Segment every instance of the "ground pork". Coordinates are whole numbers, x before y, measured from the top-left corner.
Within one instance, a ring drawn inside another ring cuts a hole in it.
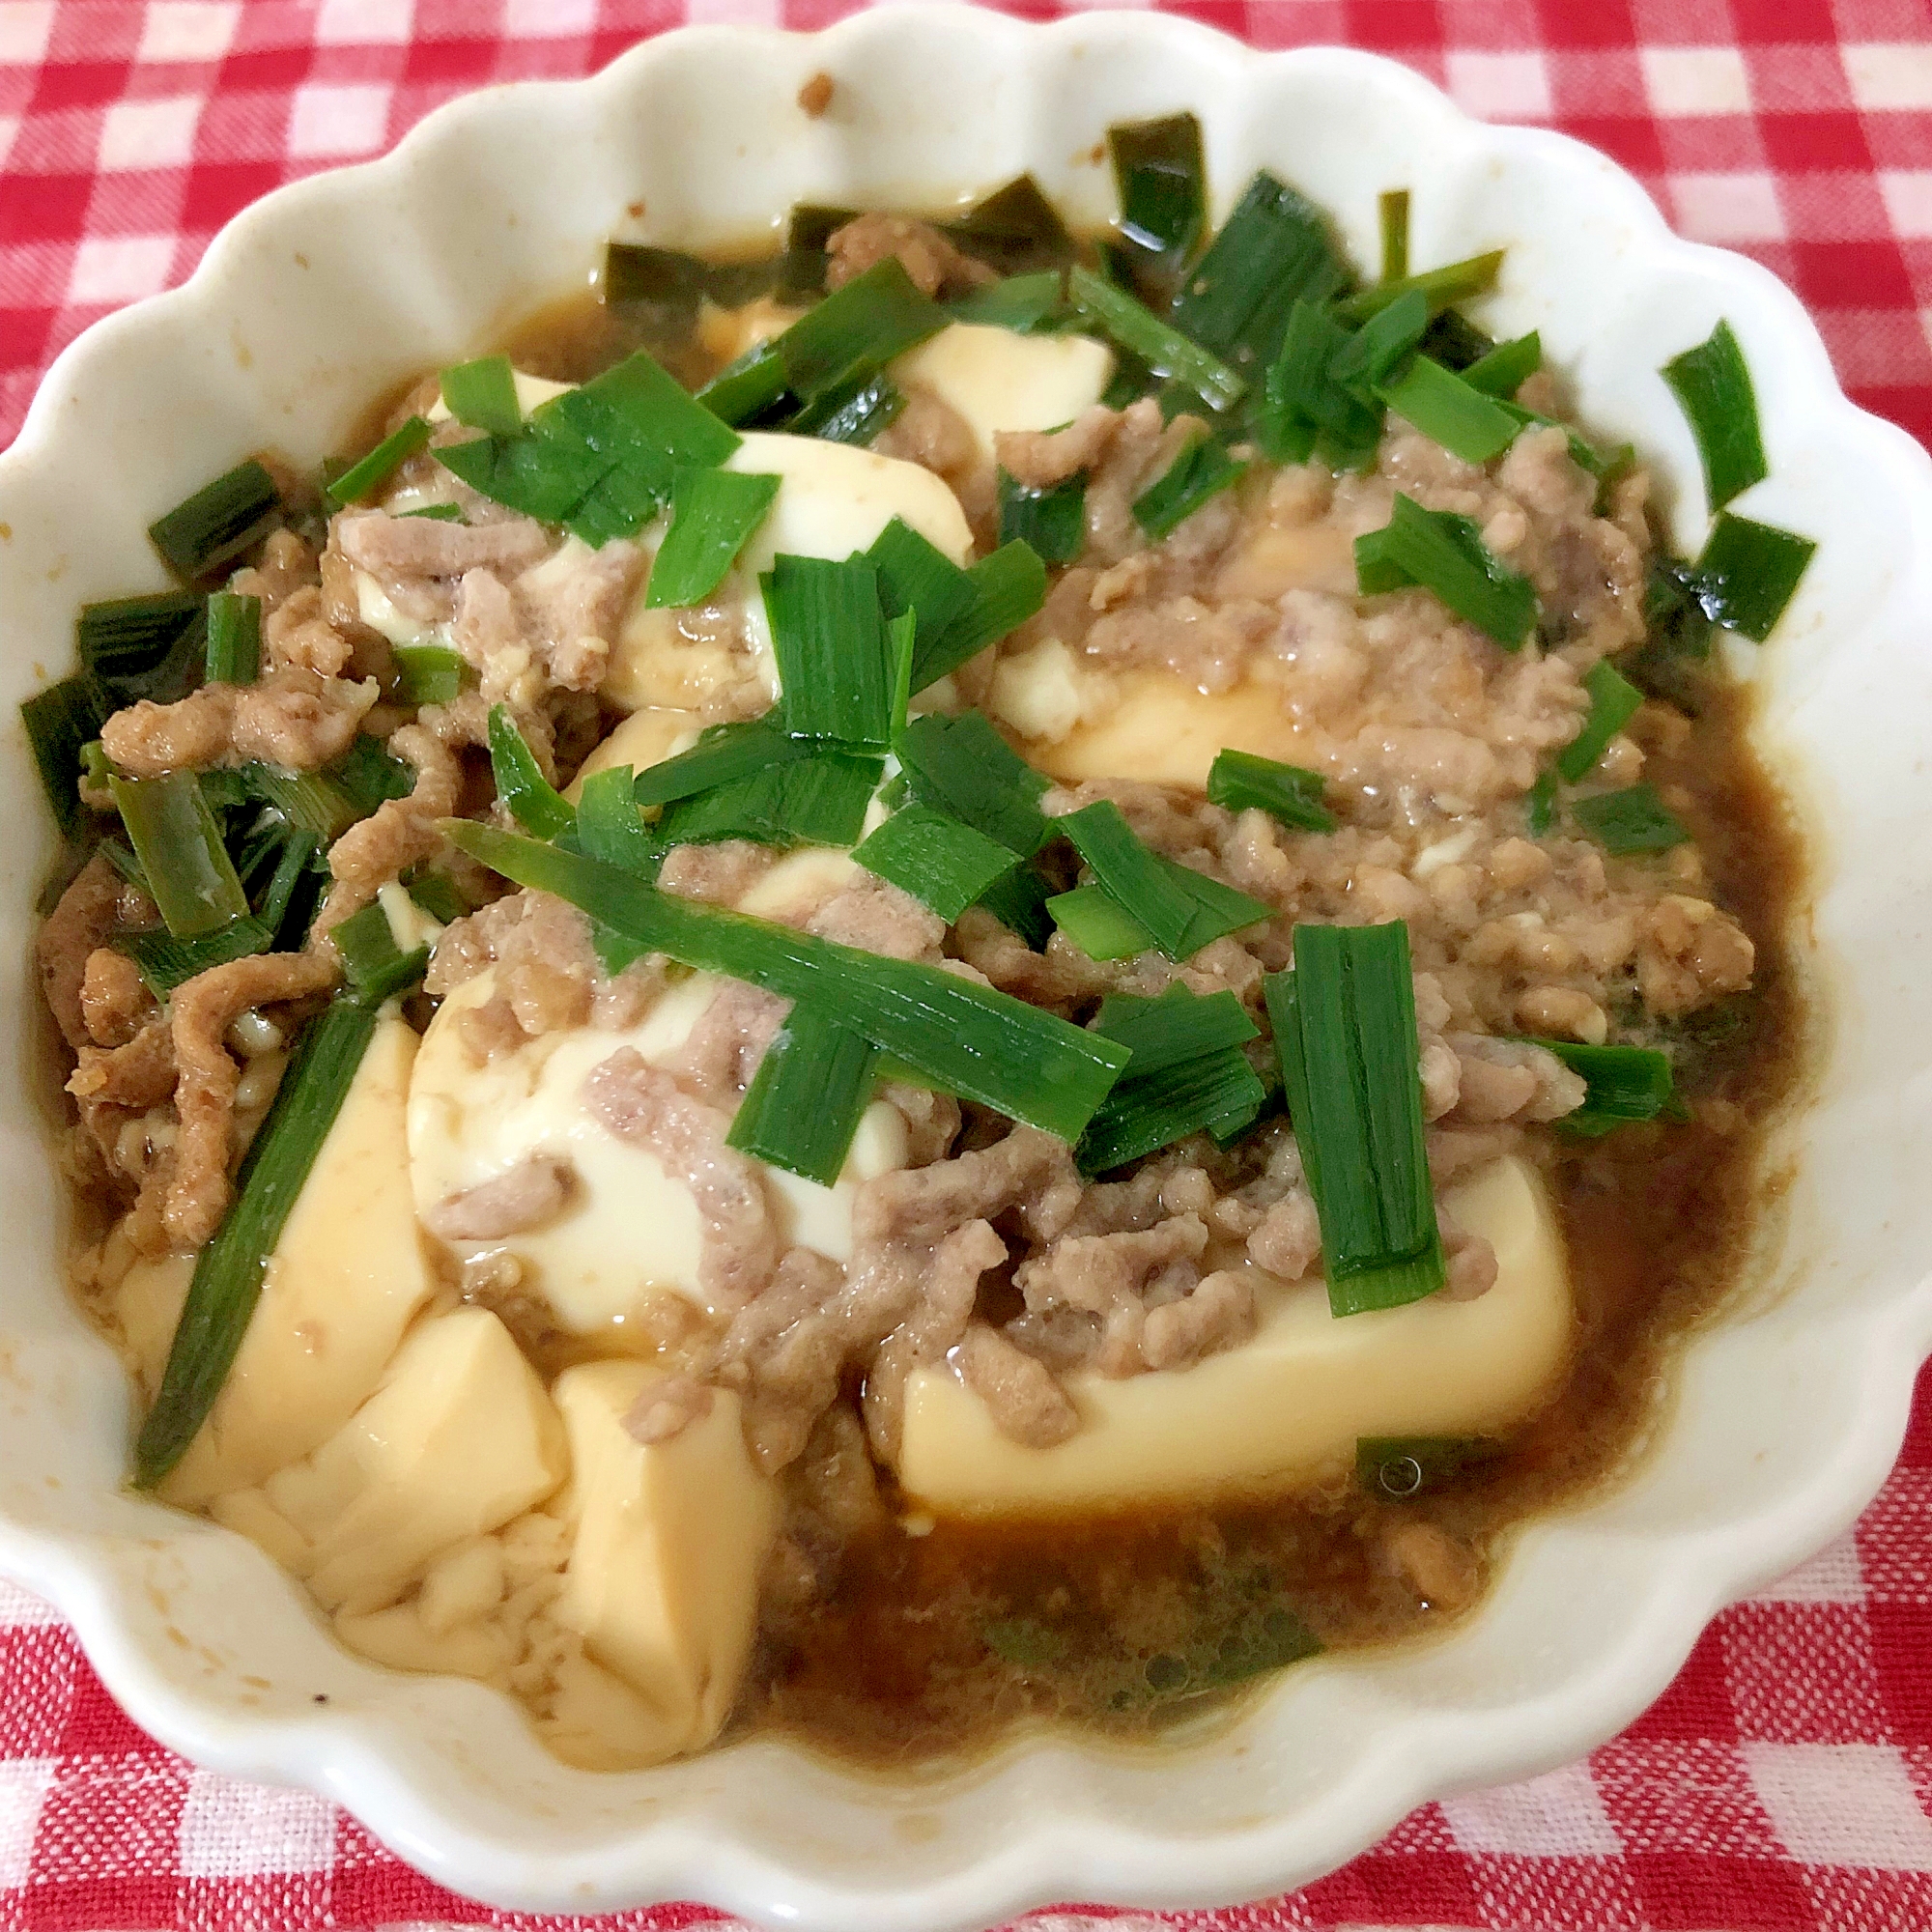
[[[929,223],[880,213],[864,213],[834,231],[828,241],[827,287],[836,290],[890,257],[899,261],[916,286],[926,296],[955,296],[999,279],[994,270],[965,255]]]
[[[171,705],[143,700],[113,715],[102,728],[101,741],[107,755],[120,770],[132,777],[149,777],[179,769],[200,770],[259,760],[297,770],[311,770],[332,762],[346,753],[381,691],[374,678],[358,682],[325,676],[300,666],[285,666],[251,685],[207,684]]]
[[[570,1199],[576,1184],[575,1168],[566,1156],[543,1153],[529,1155],[502,1174],[450,1195],[428,1209],[422,1217],[432,1233],[446,1240],[490,1240],[542,1227],[555,1219]]]
[[[415,784],[405,798],[385,800],[370,817],[345,831],[328,849],[328,864],[333,884],[314,925],[319,937],[375,899],[380,887],[439,854],[443,842],[436,822],[457,811],[462,790],[462,770],[455,757],[432,733],[412,724],[391,733],[386,748],[414,766]]]
[[[156,1009],[156,1004],[129,957],[105,946],[92,952],[87,959],[80,991],[80,1002],[88,1037],[98,1045],[114,1048],[127,1044]]]
[[[1028,1447],[1047,1448],[1066,1439],[1079,1429],[1078,1411],[1045,1364],[1015,1346],[1003,1332],[980,1322],[969,1325],[952,1354],[963,1382],[982,1401],[1002,1433]]]
[[[82,999],[88,962],[118,924],[123,882],[104,854],[97,853],[76,874],[36,934],[35,953],[43,998],[69,1046],[77,1049],[93,1041]]]

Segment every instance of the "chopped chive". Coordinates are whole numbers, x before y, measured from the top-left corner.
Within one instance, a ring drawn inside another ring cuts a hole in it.
[[[680,963],[740,979],[795,1001],[817,1002],[881,1049],[944,1090],[1075,1142],[1128,1060],[1125,1050],[1011,998],[937,968],[867,952],[755,919],[673,897],[589,859],[468,820],[454,820],[444,830],[458,847],[519,884],[556,894],[640,949],[664,952]]]
[[[1666,1114],[1676,1099],[1672,1067],[1668,1056],[1658,1050],[1627,1045],[1593,1045],[1552,1038],[1533,1038],[1530,1042],[1553,1055],[1587,1083],[1583,1105],[1555,1122],[1563,1131],[1596,1138],[1621,1125],[1653,1121]]]
[[[1408,273],[1409,241],[1409,191],[1406,188],[1383,191],[1378,199],[1381,256],[1379,280],[1385,284],[1403,282]]]
[[[441,705],[453,702],[463,688],[465,662],[459,653],[447,646],[420,644],[392,647],[396,676],[391,700],[402,705]]]
[[[151,1490],[174,1467],[199,1431],[224,1383],[256,1305],[268,1266],[284,1225],[346,1096],[377,1023],[374,1009],[338,1000],[308,1026],[239,1172],[235,1202],[195,1266],[156,1396],[134,1449],[135,1484]]]
[[[1102,886],[1094,882],[1050,897],[1045,902],[1045,910],[1056,927],[1089,957],[1099,962],[1118,960],[1157,949],[1151,933]]]
[[[1130,1048],[1129,1067],[1092,1121],[1075,1153],[1083,1173],[1104,1173],[1201,1131],[1214,1132],[1226,1144],[1254,1121],[1265,1099],[1265,1089],[1240,1046],[1260,1033],[1230,991],[1197,997],[1177,986],[1158,999],[1124,999],[1118,995],[1104,1001],[1094,1030]]]
[[[452,502],[438,502],[401,511],[398,517],[463,524],[467,521],[460,505]]]
[[[1167,271],[1178,271],[1192,253],[1206,227],[1206,176],[1200,123],[1193,114],[1181,114],[1108,128],[1107,138],[1120,204],[1119,232],[1125,242]]]
[[[1134,500],[1131,507],[1136,524],[1155,542],[1165,537],[1214,497],[1237,482],[1250,467],[1246,461],[1235,460],[1212,437],[1201,436],[1185,445],[1167,469]]]
[[[1643,704],[1643,694],[1622,677],[1608,659],[1600,660],[1581,680],[1592,700],[1578,736],[1557,755],[1557,770],[1564,781],[1574,784],[1582,780],[1597,762],[1612,739]]]
[[[1512,399],[1524,381],[1542,367],[1540,333],[1532,329],[1526,335],[1496,345],[1461,371],[1464,383],[1486,394],[1504,401]]]
[[[1422,294],[1434,315],[1455,303],[1492,290],[1506,253],[1499,249],[1390,282],[1380,283],[1342,298],[1337,304],[1337,312],[1344,321],[1360,325],[1402,297],[1413,292]]]
[[[1293,971],[1266,977],[1264,989],[1293,1129],[1320,1224],[1331,1311],[1338,1318],[1418,1299],[1442,1288],[1447,1278],[1425,1150],[1417,1030],[1406,926],[1400,921],[1378,926],[1295,926]]]
[[[348,800],[356,816],[370,815],[388,800],[408,796],[416,781],[411,767],[387,752],[380,740],[361,732],[353,742],[348,752],[320,774]]]
[[[1177,983],[1155,998],[1113,994],[1103,998],[1094,1029],[1132,1050],[1128,1079],[1139,1080],[1212,1052],[1240,1046],[1259,1037],[1259,1029],[1231,991],[1198,996]]]
[[[847,745],[884,748],[891,740],[894,685],[885,620],[880,605],[877,573],[863,554],[840,560],[780,554],[763,580],[765,603],[781,687],[784,726],[793,735],[836,740]]]
[[[1085,472],[1078,472],[1046,489],[1030,489],[1018,484],[1004,468],[997,470],[997,497],[1001,543],[1024,541],[1045,564],[1067,564],[1078,555],[1085,543]]]
[[[1379,403],[1339,380],[1336,373],[1351,356],[1365,360],[1367,355],[1335,322],[1326,307],[1299,300],[1291,309],[1280,351],[1267,371],[1257,427],[1264,452],[1275,462],[1306,462],[1320,444],[1335,468],[1350,468],[1361,453],[1374,451],[1383,422]]]
[[[501,436],[513,437],[522,433],[524,419],[509,356],[501,355],[458,364],[440,373],[441,399],[456,421]]]
[[[1056,316],[1065,297],[1065,277],[1059,270],[1008,277],[995,284],[977,289],[946,305],[952,321],[1004,327],[1019,333],[1032,332]]]
[[[887,373],[864,362],[843,378],[835,380],[808,400],[785,425],[787,433],[866,447],[899,416],[906,405],[906,397]]]
[[[424,944],[406,953],[397,947],[385,909],[379,903],[370,903],[333,927],[329,935],[337,950],[354,997],[372,1009],[419,981],[427,969],[431,950]]]
[[[488,738],[493,776],[498,800],[507,808],[518,824],[540,838],[555,838],[575,825],[575,810],[549,781],[504,705],[493,705],[488,717]]]
[[[690,749],[634,774],[633,798],[641,807],[663,805],[726,784],[773,765],[802,760],[811,756],[815,749],[810,740],[793,738],[783,731],[775,716],[709,727]]]
[[[1057,889],[1036,863],[1024,860],[1013,868],[993,881],[976,904],[1024,940],[1031,949],[1041,952],[1047,946],[1056,927],[1047,907]]]
[[[578,838],[584,852],[595,860],[646,879],[655,879],[664,847],[646,825],[634,796],[632,775],[627,767],[611,767],[583,779],[577,812]]]
[[[542,522],[554,525],[567,523],[615,467],[613,460],[565,439],[527,434],[511,440],[485,436],[435,449],[436,461],[479,494]],[[646,514],[655,514],[655,501]]]
[[[264,920],[245,914],[199,937],[183,941],[163,932],[123,934],[109,944],[133,963],[144,984],[156,1000],[165,1001],[177,987],[212,968],[271,950],[275,933]]]
[[[688,608],[703,603],[724,578],[746,541],[764,519],[779,491],[781,479],[776,475],[740,473],[726,470],[681,468],[673,473],[670,525],[652,563],[645,600],[647,608]]]
[[[1327,372],[1331,380],[1355,393],[1359,401],[1371,402],[1375,386],[1388,380],[1399,364],[1422,340],[1429,324],[1427,301],[1418,292],[1410,291],[1379,310],[1351,334],[1348,334],[1332,358]]]
[[[1146,308],[1139,300],[1085,269],[1075,267],[1068,275],[1068,297],[1076,308],[1091,319],[1116,343],[1143,360],[1154,374],[1173,378],[1186,385],[1213,410],[1226,410],[1239,400],[1247,386],[1244,379],[1213,353]]]
[[[193,591],[176,591],[95,603],[83,606],[74,628],[81,669],[91,675],[111,699],[123,705],[145,697],[163,702],[179,698],[202,679],[206,668],[205,598]]]
[[[368,811],[325,773],[293,771],[262,762],[252,762],[238,769],[202,772],[200,786],[213,809],[227,809],[258,804],[269,806],[286,828],[311,832],[327,846]]]
[[[1767,639],[1795,592],[1816,548],[1815,542],[1777,527],[1739,517],[1725,511],[1719,514],[1694,567],[1700,600],[1707,617],[1759,643]]]
[[[915,663],[918,657],[918,640],[924,640],[928,653],[950,626],[975,605],[978,594],[975,579],[901,518],[895,515],[866,554],[877,573],[881,604],[888,616],[895,619],[911,610],[917,616]]]
[[[210,483],[150,526],[149,537],[161,556],[183,581],[191,583],[240,555],[265,535],[281,515],[282,502],[272,478],[263,465],[251,458]]]
[[[1025,859],[1035,855],[1052,835],[1054,828],[1037,808],[1048,782],[1015,754],[983,715],[976,711],[950,717],[934,714],[912,720],[894,746],[916,801],[948,813]]]
[[[473,909],[447,872],[419,869],[404,875],[403,883],[410,896],[420,909],[440,923],[446,925],[467,916]]]
[[[261,598],[223,591],[211,594],[207,604],[206,672],[208,681],[239,685],[252,684],[259,678],[261,662]]]
[[[861,837],[867,812],[883,772],[883,759],[821,742],[807,741],[813,753],[805,759],[772,765],[670,805],[658,824],[658,838],[665,844],[710,843],[738,838],[781,847],[809,844],[849,847]]]
[[[790,392],[807,399],[863,367],[878,370],[947,325],[947,311],[919,291],[897,258],[889,256],[825,298],[775,340]]]
[[[1691,836],[1682,822],[1666,808],[1653,783],[1646,781],[1631,787],[1572,801],[1571,811],[1578,827],[1615,857],[1663,851],[1687,841]]]
[[[1540,772],[1525,799],[1526,829],[1531,838],[1539,839],[1548,837],[1554,830],[1557,814],[1557,776],[1553,767],[1547,767]]]
[[[1359,587],[1364,594],[1383,593],[1413,582],[1433,591],[1448,609],[1508,649],[1519,649],[1537,622],[1541,610],[1531,582],[1496,559],[1484,546],[1475,523],[1455,513],[1429,511],[1405,494],[1397,493],[1389,525],[1355,539],[1354,550]]]
[[[751,260],[717,264],[676,251],[638,243],[607,242],[599,296],[608,308],[649,302],[692,312],[706,298],[726,308],[737,307],[776,290],[787,292],[823,281],[823,250],[790,250]]]
[[[686,390],[645,351],[639,350],[579,387],[550,399],[531,413],[530,428],[543,436],[581,439],[589,448],[662,480],[668,491],[670,471],[675,466],[712,467],[725,462],[740,444],[738,436]]]
[[[843,1025],[832,1009],[803,1002],[796,1004],[765,1051],[725,1139],[728,1147],[827,1187],[837,1182],[872,1093],[878,1051],[867,1037]]]
[[[25,699],[20,706],[21,719],[47,801],[64,834],[73,837],[89,816],[78,790],[83,766],[82,748],[97,741],[111,708],[95,680],[83,674],[66,678]]]
[[[966,252],[1006,273],[1047,266],[1061,266],[1072,260],[1076,247],[1060,214],[1032,175],[1024,173],[985,196],[962,217],[940,224],[944,233]]]
[[[361,500],[372,495],[404,462],[429,444],[431,426],[421,415],[413,415],[327,485],[327,496],[335,504],[342,507]],[[448,452],[439,455],[441,461]]]
[[[308,927],[319,903],[326,867],[321,840],[315,833],[293,827],[280,835],[276,861],[256,908],[256,916],[271,934],[270,948],[274,950],[299,951],[306,942]]]
[[[888,744],[896,744],[902,739],[909,721],[912,669],[916,647],[918,620],[916,611],[909,611],[886,620],[887,661],[892,692]]]
[[[1038,554],[1025,541],[1009,541],[965,572],[973,601],[929,640],[922,624],[911,669],[912,689],[916,694],[954,670],[1035,614],[1045,602],[1047,586],[1045,566]]]
[[[902,807],[859,844],[852,855],[857,864],[913,895],[950,924],[1020,862],[1013,851],[951,816],[915,803]]]
[[[862,210],[840,206],[802,203],[793,205],[788,220],[786,243],[788,249],[825,251],[833,233],[857,218]]]
[[[181,771],[144,780],[111,778],[108,783],[134,851],[141,862],[152,895],[171,935],[178,939],[194,939],[249,913],[247,899],[195,773]]]
[[[1420,432],[1463,461],[1481,467],[1505,450],[1519,434],[1520,422],[1494,400],[1428,356],[1416,355],[1400,377],[1378,388],[1382,402]]]
[[[1439,1489],[1472,1467],[1496,1460],[1503,1452],[1503,1445],[1492,1439],[1477,1437],[1363,1437],[1356,1444],[1356,1480],[1359,1487],[1379,1500],[1401,1502]]]
[[[1740,346],[1727,322],[1720,320],[1705,341],[1665,362],[1661,373],[1676,396],[1695,438],[1706,480],[1709,507],[1714,513],[1768,474],[1751,380]]]
[[[786,394],[786,375],[783,360],[773,339],[756,343],[710,380],[696,393],[697,399],[723,421],[735,427],[753,421],[776,407]]]
[[[1258,808],[1293,829],[1321,833],[1333,832],[1337,822],[1323,803],[1324,781],[1319,773],[1226,748],[1218,753],[1208,776],[1207,796],[1210,803],[1231,810]]]

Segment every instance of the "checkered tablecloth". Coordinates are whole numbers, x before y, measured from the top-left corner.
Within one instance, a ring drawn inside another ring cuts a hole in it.
[[[1922,1382],[1913,1439],[1884,1494],[1851,1535],[1780,1585],[1720,1617],[1662,1701],[1586,1762],[1530,1782],[1427,1806],[1351,1866],[1300,1893],[1234,1913],[1151,1917],[1068,1911],[1029,1921],[1029,1932],[1108,1921],[1122,1931],[1433,1926],[1554,1932],[1932,1932],[1932,1382]],[[821,25],[849,7],[820,0],[0,0],[0,446],[13,437],[42,369],[78,330],[110,308],[181,280],[220,224],[253,197],[314,169],[380,153],[440,100],[487,81],[590,71],[640,38],[691,20]],[[1267,45],[1340,41],[1390,53],[1431,75],[1478,115],[1552,124],[1601,146],[1637,174],[1687,234],[1749,251],[1789,281],[1813,311],[1853,397],[1932,440],[1932,0],[1208,0],[1173,9]],[[199,1773],[148,1740],[112,1703],[51,1611],[0,1584],[0,1932],[286,1932],[450,1923],[562,1927],[476,1908],[414,1876],[324,1801]],[[715,1922],[700,1907],[668,1907],[572,1927],[670,1928]]]

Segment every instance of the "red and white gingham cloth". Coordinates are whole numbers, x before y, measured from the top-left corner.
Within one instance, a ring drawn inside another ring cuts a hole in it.
[[[1537,1780],[1424,1807],[1370,1853],[1304,1892],[1234,1912],[1162,1917],[1068,1911],[1029,1920],[1029,1932],[1110,1922],[1120,1932],[1334,1932],[1341,1927],[1494,1927],[1496,1932],[1932,1932],[1932,1380],[1925,1380],[1902,1464],[1853,1536],[1713,1626],[1671,1690],[1630,1731],[1583,1762]],[[836,0],[0,0],[0,445],[12,439],[44,365],[89,321],[185,277],[218,226],[254,196],[313,169],[380,153],[441,99],[483,82],[590,71],[642,37],[693,20],[820,25],[850,8]],[[1398,56],[1488,118],[1548,122],[1603,147],[1638,175],[1686,234],[1748,251],[1788,280],[1811,309],[1854,398],[1932,440],[1932,0],[1192,0],[1179,11],[1267,45],[1342,41]],[[0,1932],[299,1932],[451,1923],[650,1932],[721,1922],[698,1906],[568,1922],[490,1913],[419,1879],[323,1800],[199,1773],[142,1735],[113,1704],[49,1609],[0,1583]]]

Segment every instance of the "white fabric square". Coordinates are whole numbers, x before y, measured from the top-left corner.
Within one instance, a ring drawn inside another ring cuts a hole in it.
[[[0,0],[0,65],[32,65],[43,58],[50,38],[55,9],[52,0]]]
[[[784,25],[782,0],[687,0],[683,23],[694,25],[715,24],[780,27]]]
[[[1459,1848],[1466,1852],[1521,1857],[1616,1857],[1623,1849],[1586,1763],[1577,1763],[1531,1780],[1439,1801]]]
[[[240,7],[225,0],[155,0],[146,9],[136,60],[149,63],[202,62],[219,60],[230,48],[240,17]]]
[[[192,158],[195,132],[202,102],[192,96],[170,99],[116,101],[104,110],[97,162],[103,171],[153,169],[184,165]]]
[[[41,1812],[55,1776],[54,1761],[22,1759],[0,1762],[0,1893],[26,1886]]]
[[[1758,1797],[1792,1858],[1808,1864],[1861,1866],[1884,1870],[1918,1871],[1932,1866],[1932,1824],[1918,1801],[1900,1752],[1887,1746],[1747,1743],[1741,1747]]]
[[[1749,1600],[1761,1603],[1822,1603],[1861,1604],[1865,1597],[1864,1580],[1855,1538],[1847,1532],[1803,1565]]]
[[[1860,108],[1873,110],[1924,108],[1932,105],[1932,45],[1911,43],[1845,43],[1840,49],[1853,99]]]
[[[54,1625],[64,1621],[52,1605],[21,1587],[4,1578],[0,1578],[0,1628]],[[0,126],[0,156],[5,155],[4,128]]]
[[[310,1792],[263,1787],[205,1771],[193,1773],[179,1826],[180,1869],[185,1877],[219,1880],[248,1877],[262,1872],[296,1873],[327,1869],[334,1851],[334,1812],[327,1801]]]
[[[505,0],[503,31],[507,39],[558,38],[590,33],[597,21],[597,0]]]
[[[290,123],[289,153],[296,157],[328,156],[374,153],[384,144],[391,89],[384,85],[313,83],[301,86],[296,92]]]
[[[1445,57],[1448,90],[1461,107],[1479,117],[1497,120],[1548,118],[1552,108],[1547,64],[1541,52],[1449,52]]]
[[[158,292],[166,285],[176,246],[173,236],[156,235],[121,238],[86,238],[78,245],[69,282],[68,298],[78,305],[123,301]]]
[[[1711,242],[1784,240],[1787,230],[1773,176],[1767,172],[1672,174],[1668,177],[1680,227],[1690,239]]]
[[[1878,175],[1879,189],[1889,220],[1895,235],[1902,239],[1924,239],[1932,236],[1932,170],[1881,170]]]
[[[1646,47],[1639,54],[1650,104],[1659,115],[1681,117],[1747,112],[1750,102],[1747,71],[1740,50],[1735,47]]]
[[[315,38],[318,44],[406,43],[412,36],[413,8],[411,0],[324,0],[316,17]]]

